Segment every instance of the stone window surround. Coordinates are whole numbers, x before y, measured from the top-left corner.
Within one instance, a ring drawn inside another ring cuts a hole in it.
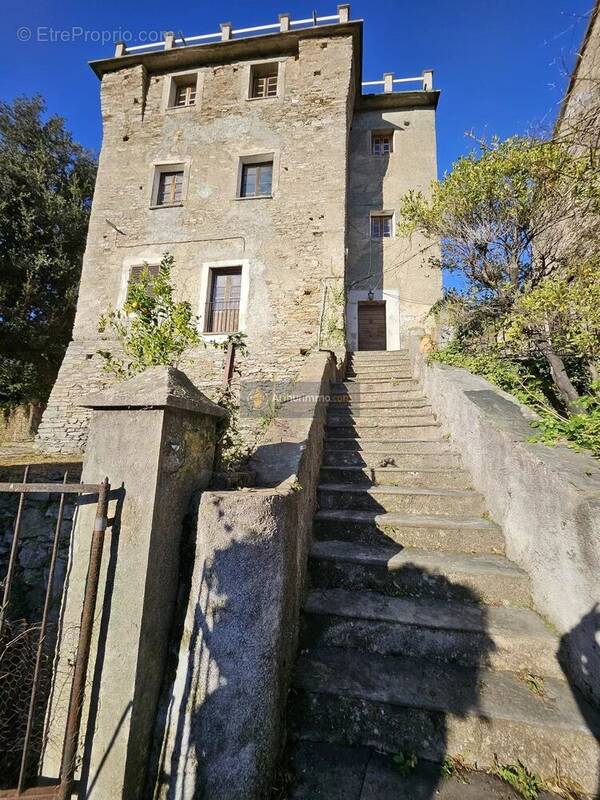
[[[367,144],[369,154],[375,158],[390,158],[395,152],[397,142],[396,139],[396,129],[392,127],[380,127],[368,131]],[[373,139],[378,136],[390,136],[391,140],[391,152],[384,154],[377,154],[373,152]]]
[[[168,113],[178,113],[197,109],[201,106],[204,83],[204,72],[199,69],[195,69],[171,73],[164,76],[161,106],[162,111]],[[176,88],[178,83],[186,79],[192,79],[195,75],[196,81],[196,91],[195,102],[191,105],[179,107],[173,105],[175,97]]]
[[[279,180],[279,153],[275,151],[267,152],[261,150],[259,151],[247,151],[237,157],[237,172],[235,190],[234,196],[236,201],[244,201],[266,200],[273,199],[277,192]],[[273,166],[272,173],[271,195],[263,195],[241,196],[241,187],[243,166],[247,164],[258,163],[266,163],[271,162]]]
[[[205,324],[205,312],[211,286],[211,274],[213,270],[231,267],[241,267],[241,279],[238,332],[245,332],[246,327],[249,292],[250,263],[248,259],[235,259],[206,262],[202,262],[200,274],[200,288],[198,302],[198,327],[202,337],[205,341],[219,343],[226,341],[230,334],[212,334],[203,332]]]
[[[285,77],[286,57],[273,58],[257,59],[244,63],[241,73],[240,95],[242,100],[247,102],[272,103],[281,102],[284,96],[285,84]],[[264,65],[277,62],[278,68],[277,95],[271,97],[252,97],[252,77],[253,67]]]
[[[179,208],[184,206],[187,195],[189,179],[190,163],[190,159],[173,158],[159,161],[152,164],[150,178],[151,191],[150,198],[150,209],[154,210],[170,208]],[[183,171],[182,195],[182,199],[180,203],[172,204],[157,204],[157,199],[160,174],[163,172],[178,171],[177,170]]]
[[[396,237],[396,211],[389,209],[378,209],[378,210],[370,212],[368,222],[368,229],[367,238],[374,242],[383,243],[393,241]],[[372,237],[372,217],[391,217],[392,222],[391,229],[391,237]]]

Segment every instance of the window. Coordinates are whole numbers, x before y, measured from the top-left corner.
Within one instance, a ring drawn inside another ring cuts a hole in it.
[[[134,283],[139,283],[143,277],[147,279],[153,279],[159,276],[159,264],[151,264],[143,263],[143,264],[131,266],[129,270],[127,285],[127,299],[129,299],[130,286]]]
[[[371,237],[375,239],[392,238],[393,234],[393,215],[373,215],[371,218]]]
[[[241,267],[211,269],[209,298],[205,315],[205,333],[232,333],[239,330],[239,321],[242,271]]]
[[[170,77],[170,82],[168,86],[167,108],[183,108],[195,105],[198,91],[198,73],[193,73],[184,75],[175,75]]]
[[[271,196],[272,192],[272,185],[273,163],[272,161],[257,163],[243,163],[242,168],[240,190],[240,197],[248,197]]]
[[[278,64],[268,64],[252,65],[250,76],[250,98],[265,98],[277,96],[278,86]]]
[[[183,178],[184,174],[183,169],[168,168],[158,169],[158,178],[155,182],[155,193],[153,205],[158,206],[166,206],[181,205],[183,201]]]
[[[177,85],[175,90],[174,107],[183,107],[192,105],[195,103],[196,93],[196,84],[195,81],[192,83],[188,83]]]
[[[393,152],[393,132],[387,133],[373,133],[371,138],[372,146],[372,154],[377,155],[386,155]]]

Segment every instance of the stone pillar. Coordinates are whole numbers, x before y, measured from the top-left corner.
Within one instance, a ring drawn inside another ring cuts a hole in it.
[[[165,50],[169,50],[174,48],[175,44],[175,36],[174,32],[166,32],[165,35],[165,43],[164,41]]]
[[[221,35],[221,41],[227,41],[231,40],[232,36],[232,22],[220,23]]]
[[[290,24],[291,18],[289,13],[280,13],[279,16],[280,32],[288,32],[290,29]]]
[[[216,420],[227,413],[200,393],[183,373],[171,367],[156,367],[86,399],[85,406],[92,409],[90,432],[83,468],[82,481],[97,484],[107,475],[112,488],[108,517],[115,518],[107,533],[82,720],[81,742],[85,744],[79,800],[135,800],[143,796],[157,705],[168,650],[169,634],[179,581],[179,552],[182,523],[194,491],[207,486],[213,468]],[[57,666],[57,684],[66,675],[75,650],[87,570],[95,503],[79,506],[68,577]],[[56,774],[67,709],[68,692],[55,690],[52,703],[49,744],[44,758],[44,774]]]
[[[394,77],[394,73],[384,73],[383,77],[384,81],[384,93],[390,93],[394,91],[393,82]]]
[[[339,23],[347,23],[350,18],[350,4],[339,4],[337,7],[339,19]]]
[[[126,54],[126,45],[124,41],[119,41],[116,43],[115,52],[115,57],[120,57]]]
[[[433,91],[433,70],[429,70],[424,70],[422,75],[423,79],[423,91]]]

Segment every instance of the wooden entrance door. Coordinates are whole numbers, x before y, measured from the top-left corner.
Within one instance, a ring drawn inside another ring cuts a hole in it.
[[[358,350],[386,350],[386,323],[385,302],[368,301],[370,302],[358,302]]]

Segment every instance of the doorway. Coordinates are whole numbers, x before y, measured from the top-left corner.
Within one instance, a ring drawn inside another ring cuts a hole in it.
[[[387,350],[386,314],[386,303],[377,301],[358,302],[358,350]]]

